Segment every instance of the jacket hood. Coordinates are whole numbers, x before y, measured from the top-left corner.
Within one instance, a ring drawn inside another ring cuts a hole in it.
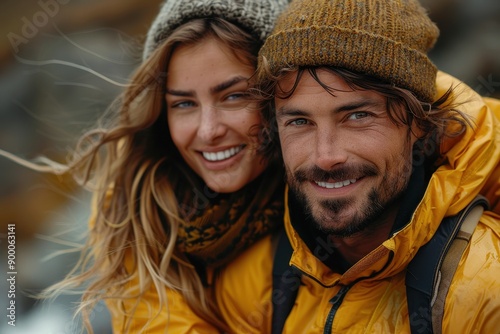
[[[382,244],[341,275],[333,273],[318,257],[314,250],[308,249],[300,234],[292,225],[290,219],[290,209],[287,205],[285,215],[285,224],[294,252],[291,263],[324,285],[347,284],[364,277],[387,277],[402,271],[414,256],[419,248],[430,240],[444,217],[457,214],[461,210],[478,194],[486,196],[492,205],[492,210],[499,212],[500,178],[500,126],[498,119],[500,115],[500,102],[492,99],[484,99],[460,81],[440,71],[437,77],[437,96],[441,96],[451,87],[455,88],[453,99],[460,105],[456,107],[470,117],[472,127],[468,127],[460,137],[444,139],[439,146],[442,162],[432,175],[416,208],[410,216],[410,222]]]

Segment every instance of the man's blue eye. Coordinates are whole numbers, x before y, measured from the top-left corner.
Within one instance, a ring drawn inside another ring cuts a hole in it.
[[[364,112],[354,112],[356,113],[352,113],[348,118],[351,119],[355,119],[355,120],[364,118],[368,116],[368,113]]]
[[[288,124],[296,125],[298,126],[307,124],[307,121],[304,119],[299,119],[292,121]]]

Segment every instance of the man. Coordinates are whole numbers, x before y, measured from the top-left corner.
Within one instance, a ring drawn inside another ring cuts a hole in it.
[[[434,330],[446,333],[498,333],[500,321],[500,226],[499,185],[500,137],[498,119],[500,108],[498,101],[481,98],[449,76],[438,71],[426,55],[437,39],[438,31],[416,0],[343,1],[337,0],[295,0],[277,22],[275,29],[261,50],[258,80],[264,96],[273,96],[266,119],[272,143],[280,144],[289,183],[285,227],[293,252],[289,261],[292,269],[281,278],[298,291],[289,314],[285,314],[284,333],[386,333],[433,332],[427,324],[418,322],[428,316],[430,306],[408,311],[413,298],[408,295],[406,285],[411,278],[420,274],[409,267],[419,250],[431,240],[444,220],[459,213],[479,194],[486,196],[492,209],[483,213],[451,279],[448,292],[440,301],[444,306],[439,323],[433,323]],[[235,332],[266,333],[271,331],[273,311],[290,296],[271,288],[272,254],[276,248],[274,240],[264,240],[245,253],[221,275],[218,300],[222,313]],[[428,256],[429,262],[439,254]]]

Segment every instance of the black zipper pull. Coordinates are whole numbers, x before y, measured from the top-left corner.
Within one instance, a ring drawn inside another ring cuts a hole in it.
[[[332,300],[329,301],[332,305],[327,318],[323,334],[330,334],[332,330],[333,323],[335,315],[342,302],[343,299],[350,288],[350,286],[342,286],[341,288],[335,296],[330,299]]]

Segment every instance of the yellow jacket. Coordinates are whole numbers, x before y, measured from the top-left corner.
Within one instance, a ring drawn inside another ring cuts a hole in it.
[[[441,145],[441,150],[447,161],[434,172],[409,224],[399,231],[341,275],[332,271],[312,253],[291,225],[288,206],[285,213],[285,228],[294,251],[290,263],[303,273],[295,304],[287,320],[283,333],[323,333],[332,305],[329,301],[338,293],[342,286],[350,286],[335,314],[331,327],[331,333],[410,333],[405,284],[405,269],[417,250],[431,238],[444,217],[457,214],[479,193],[486,195],[493,209],[484,213],[460,261],[446,298],[443,322],[443,333],[500,333],[500,223],[500,122],[500,102],[492,99],[483,99],[463,84],[457,89],[464,92],[458,98],[466,103],[459,107],[474,119],[475,129],[469,129],[460,140],[449,140]],[[235,333],[270,333],[271,324],[272,262],[275,247],[273,237],[267,237],[249,249],[227,267],[217,283],[219,303],[223,316]],[[438,73],[438,88],[441,93],[458,82],[449,75]]]
[[[158,296],[155,289],[151,288],[142,298],[133,314],[131,314],[132,320],[128,333],[137,333],[141,332],[149,334],[155,333],[160,334],[168,333],[169,334],[210,334],[220,333],[217,329],[195,314],[189,307],[183,297],[180,293],[171,289],[166,289],[168,301],[168,306],[158,310]],[[111,313],[113,333],[126,333],[126,317],[122,310],[130,312],[138,300],[126,299],[120,302],[107,302],[107,306]],[[131,285],[139,283],[132,281]]]

